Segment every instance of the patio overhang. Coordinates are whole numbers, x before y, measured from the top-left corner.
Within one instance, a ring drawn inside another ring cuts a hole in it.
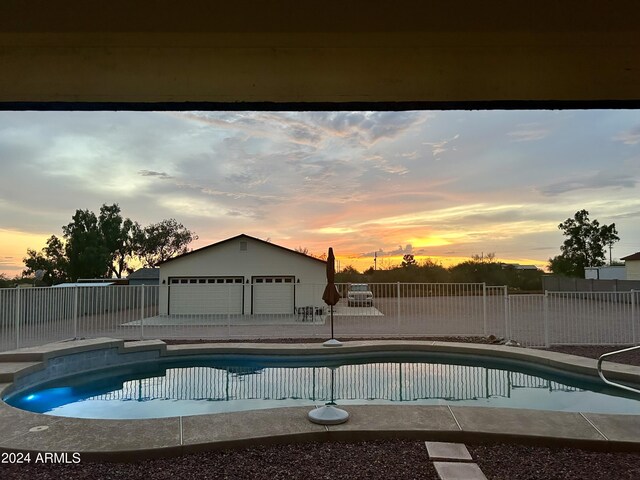
[[[640,25],[640,3],[630,0],[539,1],[535,3],[490,1],[469,3],[407,1],[385,2],[325,0],[321,2],[240,2],[214,3],[201,0],[184,3],[144,0],[133,2],[115,0],[103,6],[77,0],[55,2],[15,0],[0,3],[0,108],[7,109],[163,109],[205,108],[222,109],[312,109],[499,108],[638,107],[640,103]]]

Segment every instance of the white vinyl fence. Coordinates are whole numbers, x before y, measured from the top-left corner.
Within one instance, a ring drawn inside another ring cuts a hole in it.
[[[331,338],[330,310],[321,299],[325,285],[295,284],[270,285],[226,283],[220,284],[153,286],[85,286],[0,289],[0,351],[77,338],[113,337],[131,340],[156,338],[165,339],[234,339]],[[493,335],[515,340],[527,346],[547,346],[553,344],[637,344],[640,337],[640,294],[636,292],[550,292],[534,295],[508,295],[506,286],[487,286],[481,283],[453,284],[389,283],[369,285],[373,294],[373,306],[349,305],[346,300],[348,285],[336,285],[343,298],[333,309],[333,333],[339,338],[430,337]]]

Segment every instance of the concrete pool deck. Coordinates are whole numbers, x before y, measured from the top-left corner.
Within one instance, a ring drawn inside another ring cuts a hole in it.
[[[295,407],[178,417],[132,420],[102,420],[58,417],[19,410],[1,401],[0,406],[0,450],[18,452],[80,452],[82,460],[98,459],[120,461],[196,452],[209,449],[279,443],[340,440],[347,441],[396,437],[455,442],[517,441],[525,443],[573,446],[605,450],[640,450],[640,415],[621,415],[442,405],[426,406],[349,405],[350,420],[342,425],[324,426],[311,423],[306,417],[310,407]],[[64,342],[0,353],[0,395],[26,375],[36,375],[47,365],[56,369],[62,357],[84,352],[97,352],[116,349],[119,354],[156,355],[167,357],[178,355],[228,353],[297,355],[302,354],[332,355],[337,351],[318,344],[266,344],[232,343],[169,345],[157,340],[134,342],[102,338]],[[345,342],[338,352],[409,351],[451,352],[515,359],[589,375],[596,375],[596,360],[551,352],[493,345],[422,341],[359,341]],[[640,384],[640,367],[608,363],[604,369],[608,377]],[[102,357],[97,356],[91,361],[100,362]]]

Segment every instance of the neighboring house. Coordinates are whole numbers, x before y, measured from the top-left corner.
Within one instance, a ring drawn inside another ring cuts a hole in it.
[[[322,296],[326,282],[326,262],[310,256],[247,235],[242,234],[168,260],[160,264],[160,314],[294,314],[299,307],[323,307]]]
[[[141,268],[131,273],[127,278],[129,282],[129,285],[159,285],[160,269],[158,268]]]
[[[633,254],[620,259],[625,261],[626,275],[626,280],[640,280],[640,251]]]
[[[585,267],[585,279],[615,280],[626,280],[626,270],[625,266],[602,266],[600,267]]]
[[[502,263],[501,265],[503,269],[506,268],[513,268],[516,270],[525,270],[536,271],[539,269],[534,265],[526,265],[514,264]]]

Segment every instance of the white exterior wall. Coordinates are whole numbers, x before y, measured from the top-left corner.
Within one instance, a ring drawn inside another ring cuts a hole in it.
[[[585,279],[598,279],[598,267],[585,267]]]
[[[626,280],[640,280],[640,260],[628,260],[625,262],[626,272]]]
[[[160,266],[160,314],[167,314],[169,277],[178,277],[242,276],[244,280],[244,314],[251,314],[252,298],[251,282],[255,276],[293,276],[295,282],[295,307],[304,306],[324,306],[322,296],[326,282],[326,268],[324,263],[250,238],[242,237],[178,258]],[[247,251],[240,251],[240,241],[247,241]]]
[[[627,279],[626,275],[626,270],[625,266],[604,266],[600,267],[585,267],[585,278],[588,279],[613,280],[623,280]]]

